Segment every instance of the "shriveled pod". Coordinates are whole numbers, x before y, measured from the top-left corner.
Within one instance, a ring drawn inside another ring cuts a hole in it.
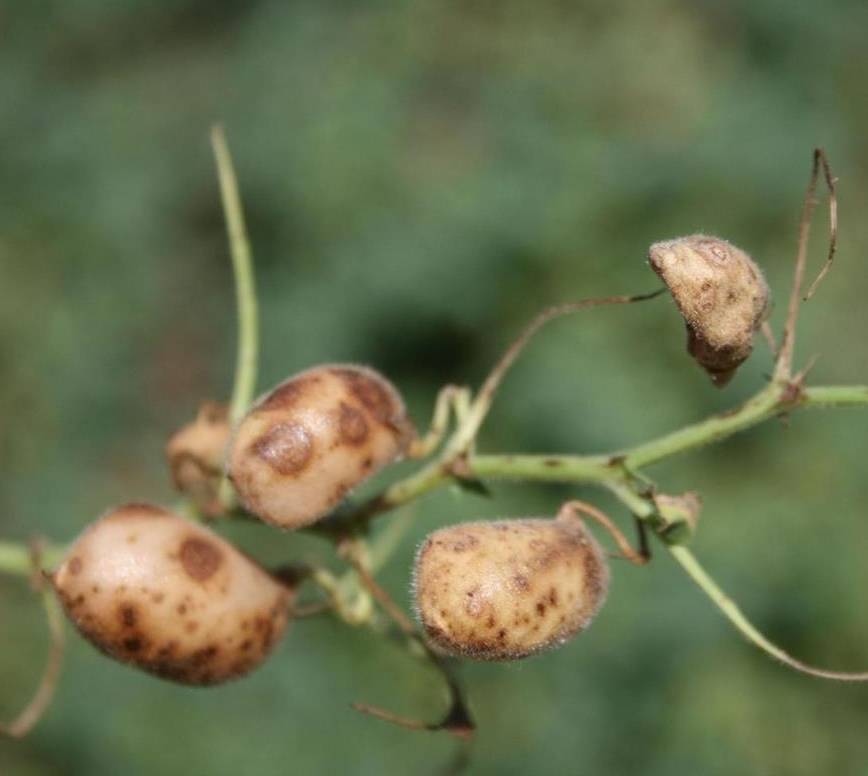
[[[232,439],[227,464],[228,474],[244,506],[265,521],[284,528],[293,529],[315,522],[339,503],[352,488],[403,454],[415,435],[399,393],[387,380],[375,371],[364,366],[333,364],[311,368],[283,382],[257,402],[239,425]]]
[[[579,518],[566,514],[553,518],[529,518],[459,524],[436,531],[425,540],[417,554],[414,573],[414,589],[417,614],[432,646],[443,652],[481,660],[502,661],[522,658],[561,644],[588,626],[605,600],[609,579],[608,566],[602,549]]]
[[[714,383],[721,387],[730,381],[739,365],[749,357],[752,351],[754,334],[766,316],[769,300],[769,289],[761,271],[754,261],[743,251],[725,240],[701,234],[655,243],[649,250],[649,260],[653,269],[667,285],[685,321],[688,334],[687,350],[709,375]]]
[[[66,612],[81,634],[108,656],[158,676],[188,685],[211,685],[239,677],[262,663],[286,628],[294,593],[217,534],[159,507],[143,504],[127,504],[111,511],[87,528],[70,548],[64,560],[51,579]]]
[[[180,491],[188,494],[205,515],[215,515],[221,511],[218,496],[219,483],[222,478],[230,430],[226,405],[206,401],[200,408],[194,421],[182,427],[168,441],[165,452],[175,486]]]

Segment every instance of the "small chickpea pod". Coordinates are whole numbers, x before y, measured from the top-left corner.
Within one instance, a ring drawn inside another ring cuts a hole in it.
[[[166,679],[189,685],[213,685],[242,676],[263,662],[286,628],[294,593],[217,534],[159,507],[146,504],[126,504],[111,511],[91,525],[75,540],[51,580],[65,611],[81,634],[108,656]]]
[[[239,424],[231,441],[226,470],[243,505],[266,522],[283,528],[294,529],[313,523],[324,516],[342,500],[351,489],[405,453],[415,434],[398,391],[384,378],[372,369],[355,365],[333,364],[311,368],[283,382],[257,402]]]
[[[685,321],[688,334],[687,350],[710,376],[715,385],[722,387],[730,381],[738,368],[752,353],[754,334],[765,318],[769,301],[769,289],[759,267],[745,252],[725,240],[701,234],[656,243],[649,248],[649,260],[653,269],[667,285]]]
[[[218,497],[219,484],[221,480],[230,433],[227,408],[215,402],[205,402],[200,408],[195,419],[174,433],[167,443],[165,451],[174,484],[180,492],[188,494],[197,506],[205,515],[212,516],[219,514],[222,510]]]
[[[610,575],[605,554],[577,513],[582,511],[616,532],[620,544],[627,542],[602,513],[580,502],[568,502],[555,518],[526,518],[458,524],[431,533],[417,552],[414,574],[414,591],[417,614],[432,646],[443,653],[480,660],[503,661],[519,659],[562,644],[587,627],[605,601]]]

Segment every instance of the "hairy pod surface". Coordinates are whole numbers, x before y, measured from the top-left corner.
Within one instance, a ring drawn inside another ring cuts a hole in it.
[[[215,402],[206,402],[200,407],[195,420],[179,429],[168,441],[165,452],[174,484],[178,490],[189,495],[196,505],[204,514],[212,516],[221,513],[221,506],[218,500],[219,483],[222,478],[230,432],[227,407]]]
[[[609,576],[605,554],[580,519],[565,516],[556,518],[531,518],[459,524],[436,531],[427,538],[418,551],[413,575],[416,611],[432,646],[445,653],[480,660],[502,661],[522,658],[561,644],[588,626],[606,598]]]
[[[649,250],[649,260],[652,267],[668,287],[686,323],[688,335],[688,351],[709,375],[714,383],[721,387],[730,381],[737,369],[752,353],[754,334],[764,320],[769,302],[769,289],[760,269],[746,253],[725,240],[701,234],[655,243]]]
[[[187,685],[214,685],[240,676],[262,663],[286,629],[293,592],[215,533],[159,507],[143,504],[127,504],[111,511],[87,528],[70,548],[51,580],[66,612],[81,634],[108,656],[158,676]]]
[[[414,436],[402,399],[396,389],[374,370],[361,366],[337,364],[320,366],[307,370],[285,381],[256,403],[239,425],[231,442],[227,465],[228,474],[244,506],[266,522],[293,530],[314,522],[324,516],[341,501],[351,489],[402,455]]]

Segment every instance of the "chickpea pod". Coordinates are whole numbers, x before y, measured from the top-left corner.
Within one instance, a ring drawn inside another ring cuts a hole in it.
[[[244,506],[267,523],[290,529],[295,529],[315,522],[337,505],[353,487],[404,454],[415,433],[407,417],[402,399],[394,387],[374,370],[362,366],[335,364],[311,368],[285,381],[257,402],[240,423],[231,441],[227,464],[228,474]]]
[[[236,548],[211,531],[158,507],[145,504],[129,504],[116,508],[92,524],[75,541],[51,580],[66,612],[80,633],[108,656],[158,676],[187,685],[213,685],[244,675],[264,661],[286,628],[294,594]]]
[[[413,581],[417,614],[433,647],[447,654],[459,655],[479,660],[502,661],[522,658],[561,644],[588,626],[605,600],[609,578],[608,564],[601,548],[580,519],[567,508],[556,518],[528,518],[459,524],[436,531],[425,540],[417,554]]]
[[[230,431],[227,408],[215,402],[205,402],[200,408],[194,421],[182,427],[168,441],[165,452],[175,486],[181,493],[187,493],[204,514],[213,516],[222,512],[218,497],[218,490],[223,471]]]
[[[769,300],[769,289],[759,267],[746,253],[725,240],[701,234],[656,243],[649,248],[649,260],[652,267],[668,287],[685,321],[688,334],[687,350],[710,376],[715,385],[722,387],[730,381],[738,368],[752,353],[754,334],[765,318]]]

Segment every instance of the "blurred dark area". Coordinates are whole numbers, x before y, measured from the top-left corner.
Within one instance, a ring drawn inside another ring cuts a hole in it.
[[[257,267],[263,331],[261,389],[319,361],[364,361],[384,371],[405,393],[417,425],[425,427],[440,384],[478,384],[502,350],[540,306],[587,297],[648,291],[658,284],[645,259],[651,242],[701,230],[742,246],[764,267],[775,297],[774,326],[782,321],[812,148],[823,145],[840,180],[840,243],[836,266],[802,314],[797,357],[821,356],[810,376],[815,383],[868,383],[868,142],[868,4],[861,0],[801,4],[776,0],[621,2],[351,2],[12,0],[0,9],[0,539],[70,539],[107,507],[132,499],[173,503],[162,444],[207,398],[225,399],[231,387],[235,341],[234,291],[208,131],[223,121],[238,170]],[[646,569],[615,562],[610,600],[591,629],[559,651],[512,665],[467,664],[462,671],[480,727],[468,774],[868,774],[868,689],[796,676],[744,643],[661,550]],[[297,622],[270,662],[246,680],[208,691],[179,688],[109,662],[72,632],[56,703],[24,742],[0,741],[1,776],[80,774],[434,774],[446,772],[457,744],[445,735],[411,733],[359,715],[349,705],[364,700],[410,715],[435,717],[445,702],[437,675],[393,644],[325,617]],[[761,627],[795,654],[820,666],[868,669],[868,539],[864,409],[798,413],[648,471],[668,493],[695,487],[706,503],[694,551]],[[598,310],[552,323],[511,372],[479,442],[484,451],[606,453],[735,405],[765,384],[772,358],[762,342],[730,386],[719,392],[686,354],[684,328],[670,299]],[[553,513],[562,497],[588,497],[631,527],[625,512],[597,490],[496,484],[492,500],[445,491],[426,497],[413,514],[413,528],[383,574],[384,583],[405,606],[413,547],[434,527],[470,518]],[[48,649],[42,613],[24,578],[0,577],[0,719],[9,719],[28,697]],[[248,551],[271,561],[328,557],[320,540],[246,526],[228,529]],[[811,255],[811,275],[824,258],[827,218],[819,208]]]

